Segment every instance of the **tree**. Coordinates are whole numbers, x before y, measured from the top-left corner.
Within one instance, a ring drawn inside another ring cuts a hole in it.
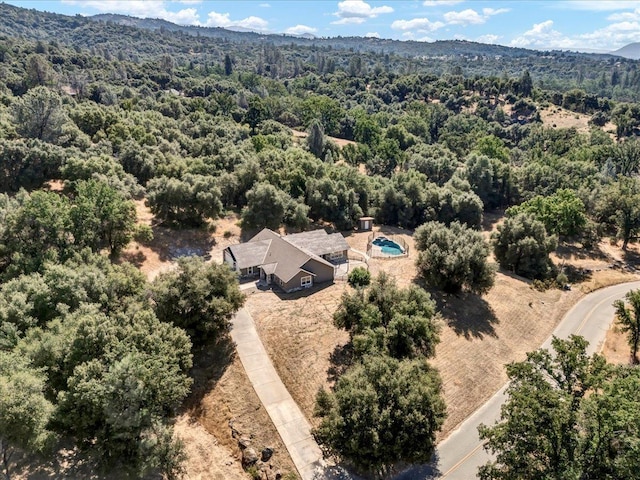
[[[453,153],[445,147],[439,144],[427,145],[422,142],[407,150],[408,160],[407,167],[412,168],[427,176],[428,180],[441,186],[451,179],[459,164]]]
[[[0,351],[0,453],[5,474],[7,480],[11,479],[9,466],[11,457],[15,449],[27,452],[35,452],[42,451],[50,442],[53,438],[53,433],[47,427],[54,409],[53,405],[45,398],[45,375],[43,371],[32,368],[24,357],[16,353]]]
[[[182,179],[172,178],[164,176],[153,178],[148,185],[147,202],[153,214],[159,218],[178,225],[197,226],[204,224],[207,218],[215,218],[222,212],[221,194],[215,177],[206,175],[185,174]]]
[[[573,190],[567,189],[560,189],[550,196],[537,196],[517,206],[511,207],[507,210],[507,216],[515,216],[521,213],[529,213],[533,215],[544,224],[547,232],[560,235],[571,236],[579,234],[585,226],[587,221],[584,203]]]
[[[420,253],[416,262],[419,276],[430,286],[442,289],[447,292],[455,293],[465,289],[475,293],[485,293],[493,286],[495,274],[495,268],[488,263],[489,246],[480,233],[469,228],[456,221],[447,226],[438,222],[429,222],[416,229],[414,236],[416,248]]]
[[[259,230],[263,228],[268,228],[274,230],[278,230],[283,221],[288,205],[291,200],[286,193],[266,182],[262,182],[254,185],[254,187],[246,193],[247,203],[242,212],[242,229]]]
[[[71,204],[67,198],[54,192],[36,191],[29,195],[23,192],[18,195],[18,203],[11,206],[7,205],[4,215],[3,228],[0,232],[0,268],[8,278],[23,273],[30,273],[39,270],[46,260],[63,260],[69,257],[74,249],[73,238],[71,234],[72,228],[72,223],[70,215]]]
[[[136,230],[136,214],[134,202],[126,199],[123,194],[102,182],[91,180],[80,182],[76,187],[76,197],[70,213],[74,226],[74,235],[75,243],[79,246],[88,246],[96,251],[104,245],[108,248],[111,255],[115,255],[131,241]]]
[[[195,345],[200,345],[226,332],[232,317],[243,304],[246,297],[240,292],[236,276],[227,266],[213,263],[205,263],[201,257],[180,257],[178,261],[178,269],[160,274],[152,285],[152,297],[155,304],[155,312],[161,321],[171,323],[186,330]]]
[[[572,336],[567,340],[552,339],[554,354],[544,349],[528,353],[526,361],[507,365],[507,371],[510,381],[507,391],[508,399],[502,407],[499,422],[492,426],[479,426],[480,438],[487,441],[485,448],[495,455],[495,460],[480,468],[479,477],[484,480],[573,479],[602,478],[632,478],[634,469],[639,468],[638,445],[640,438],[640,401],[633,391],[640,386],[640,371],[624,367],[612,368],[598,355],[588,356],[586,352],[587,342],[582,337]]]
[[[29,138],[34,138],[51,143],[55,143],[58,139],[62,131],[62,126],[66,120],[66,116],[63,109],[61,99],[58,94],[44,86],[39,86],[30,90],[22,97],[16,100],[13,106],[13,120],[16,126],[18,133]]]
[[[512,198],[514,189],[510,166],[503,162],[494,158],[490,158],[485,155],[475,153],[471,153],[466,159],[464,177],[469,183],[472,189],[482,200],[486,209],[501,207],[510,203]]]
[[[631,348],[631,353],[632,363],[638,364],[638,358],[637,354],[640,344],[640,290],[635,290],[627,293],[625,297],[631,308],[627,307],[624,301],[618,299],[614,304],[616,311],[617,323],[621,331],[628,335],[628,341]]]
[[[400,359],[406,358],[429,357],[435,355],[435,347],[439,340],[439,328],[436,321],[434,304],[429,295],[421,288],[414,286],[400,290],[393,279],[382,272],[374,280],[368,289],[359,289],[351,294],[344,292],[340,304],[334,315],[334,324],[350,333],[355,353],[360,357],[366,354],[384,354]]]
[[[224,61],[224,67],[225,75],[229,77],[232,73],[233,69],[233,65],[232,60],[229,54],[225,54]]]
[[[626,250],[628,243],[640,228],[640,180],[634,177],[621,177],[615,182],[610,184],[605,187],[596,204],[596,214],[599,220],[608,225],[616,228],[617,237],[623,240],[622,250]]]
[[[547,278],[553,270],[553,265],[548,255],[556,248],[557,242],[556,237],[547,235],[544,224],[531,215],[524,213],[506,219],[504,223],[498,226],[498,231],[492,235],[495,257],[501,267],[528,278]]]
[[[322,126],[319,121],[314,119],[308,129],[307,144],[311,152],[318,158],[322,158],[324,150],[325,144],[324,132]]]
[[[348,273],[348,282],[352,287],[357,288],[365,287],[369,285],[371,281],[371,275],[368,269],[361,267],[357,267]]]
[[[438,372],[422,360],[402,361],[383,356],[367,356],[339,379],[332,394],[322,391],[318,395],[315,414],[322,418],[319,426],[312,433],[324,451],[349,461],[362,470],[375,473],[387,472],[392,465],[401,462],[413,463],[429,461],[435,445],[435,434],[440,428],[445,417],[445,407],[441,391],[441,382]]]
[[[249,99],[247,110],[244,117],[244,122],[249,124],[254,135],[255,135],[257,127],[265,120],[269,119],[269,110],[265,102],[258,96],[254,96]]]

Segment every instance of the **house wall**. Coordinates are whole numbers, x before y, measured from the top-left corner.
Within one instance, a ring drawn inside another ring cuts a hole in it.
[[[241,278],[242,277],[248,277],[253,276],[257,277],[260,273],[260,268],[258,267],[253,267],[253,273],[249,273],[249,268],[244,268],[239,270]]]
[[[283,282],[278,279],[278,283],[285,292],[289,292],[301,289],[301,281],[302,277],[309,276],[309,274],[305,272],[300,271],[288,282]],[[312,277],[312,281],[314,285],[316,282],[316,278]]]
[[[342,250],[344,251],[334,252],[332,259],[332,254],[327,254],[320,256],[324,259],[330,262],[340,262],[348,259],[348,251],[346,250]]]
[[[335,280],[334,279],[334,267],[331,265],[326,265],[312,258],[303,265],[302,268],[315,274],[314,283],[321,283]]]
[[[228,265],[231,270],[236,271],[238,270],[235,266],[235,262],[231,253],[227,248],[223,252],[223,258],[224,262]]]

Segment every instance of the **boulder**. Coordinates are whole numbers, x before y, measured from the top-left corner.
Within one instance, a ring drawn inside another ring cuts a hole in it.
[[[259,459],[258,455],[254,449],[249,447],[250,448],[245,448],[242,453],[242,463],[246,466],[255,464],[258,460]]]

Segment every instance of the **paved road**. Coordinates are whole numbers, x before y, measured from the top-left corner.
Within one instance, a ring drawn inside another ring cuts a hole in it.
[[[242,309],[237,312],[232,322],[231,336],[236,344],[236,349],[249,379],[260,400],[267,411],[283,441],[299,473],[303,480],[311,480],[316,477],[316,471],[323,469],[322,453],[310,432],[311,428],[305,417],[283,384],[268,355],[258,335],[252,318],[246,310]]]
[[[480,423],[491,425],[498,420],[501,406],[505,399],[506,384],[500,391],[464,422],[448,437],[438,445],[435,457],[431,464],[413,467],[396,476],[393,480],[425,480],[429,479],[466,480],[475,478],[478,467],[486,463],[490,458],[483,448],[476,429]],[[558,337],[565,338],[572,334],[578,334],[586,338],[590,343],[588,352],[593,353],[600,350],[615,312],[612,305],[615,300],[620,299],[630,290],[640,288],[640,282],[633,282],[605,288],[587,295],[572,308],[563,319],[552,334]],[[550,349],[551,337],[541,347]]]

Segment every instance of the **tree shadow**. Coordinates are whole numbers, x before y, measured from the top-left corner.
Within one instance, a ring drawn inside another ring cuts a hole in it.
[[[579,244],[563,241],[558,244],[555,253],[560,258],[573,258],[583,260],[589,259],[592,260],[600,260],[605,261],[609,260],[609,256],[602,251],[600,247],[596,245],[590,248],[585,248]]]
[[[350,341],[343,345],[337,345],[330,355],[330,365],[327,371],[327,380],[332,383],[336,382],[346,371],[353,363],[354,357],[354,352],[352,342]]]
[[[431,295],[436,303],[437,309],[447,324],[458,336],[463,335],[467,340],[476,339],[482,339],[486,336],[497,338],[495,327],[499,322],[492,307],[481,296],[474,294],[465,292],[454,295],[448,295],[438,291],[430,291]]]
[[[315,284],[309,288],[304,288],[291,293],[287,293],[282,290],[276,285],[272,285],[272,290],[275,295],[281,300],[294,300],[307,297],[327,288],[335,284],[333,282],[329,281],[324,283]]]
[[[623,259],[626,264],[627,268],[632,269],[630,270],[635,270],[640,263],[640,253],[635,250],[631,250],[627,249],[629,250],[623,251]]]
[[[153,239],[145,245],[157,253],[160,261],[170,261],[183,256],[201,256],[208,260],[210,259],[210,251],[216,244],[216,240],[206,228],[192,229],[177,229],[159,225],[152,226]]]
[[[117,259],[118,263],[127,262],[132,264],[139,269],[144,263],[147,257],[141,250],[135,250],[137,251],[121,252]]]
[[[189,374],[193,381],[191,393],[183,403],[181,413],[188,411],[197,417],[204,413],[201,411],[202,407],[202,401],[206,394],[212,390],[223,375],[236,356],[235,344],[232,340],[230,335],[227,333],[218,338],[201,346],[193,351],[193,366],[190,371]]]

